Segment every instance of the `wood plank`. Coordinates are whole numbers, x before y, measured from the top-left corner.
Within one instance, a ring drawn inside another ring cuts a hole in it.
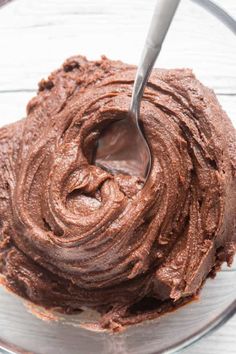
[[[194,345],[184,351],[183,354],[235,354],[236,350],[236,342],[235,338],[236,328],[236,315],[231,320],[222,327],[215,332],[194,344]]]
[[[35,94],[34,90],[33,92],[12,92],[0,93],[0,126],[1,126],[12,123],[22,118],[26,115],[26,106],[28,102]]]
[[[217,97],[222,107],[226,112],[236,128],[236,95],[217,95]]]
[[[39,78],[46,76],[49,72],[60,65],[66,57],[79,53],[83,54],[91,58],[97,58],[102,54],[131,63],[137,63],[143,43],[155,0],[146,1],[142,0],[121,0],[117,1],[105,0],[101,2],[82,0],[78,1],[74,0],[67,2],[63,0],[23,0],[16,1],[0,10],[0,90],[22,89],[34,89]],[[213,88],[219,93],[236,93],[236,73],[235,69],[236,55],[235,39],[232,33],[207,12],[190,1],[183,1],[181,4],[165,44],[157,65],[163,67],[192,67],[199,78],[206,84]],[[227,0],[227,4],[231,6],[231,13],[235,12],[235,1]]]

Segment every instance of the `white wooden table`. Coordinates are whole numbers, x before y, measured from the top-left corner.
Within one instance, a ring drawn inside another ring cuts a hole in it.
[[[35,93],[38,81],[60,65],[66,57],[79,53],[92,59],[104,54],[113,59],[119,59],[132,63],[137,63],[153,8],[155,0],[39,0],[18,0],[0,10],[0,126],[17,120],[25,115],[25,106],[27,102]],[[192,67],[200,80],[215,90],[222,105],[236,125],[236,38],[215,19],[188,0],[183,0],[167,38],[163,51],[158,61],[158,65],[162,67]],[[236,354],[236,349],[236,316],[215,333],[199,342],[185,352],[189,354]],[[236,0],[214,0],[223,7],[236,18]]]

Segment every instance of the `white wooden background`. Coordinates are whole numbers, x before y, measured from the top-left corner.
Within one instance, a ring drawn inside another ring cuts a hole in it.
[[[35,93],[38,81],[60,65],[66,57],[80,53],[91,59],[99,58],[102,53],[113,59],[119,59],[132,63],[137,63],[148,26],[155,0],[25,0],[17,0],[0,10],[0,126],[12,122],[24,116],[26,103]],[[201,81],[214,89],[223,107],[236,125],[236,42],[233,34],[214,18],[188,0],[182,0],[181,4],[166,41],[157,65],[163,67],[191,67]],[[236,354],[236,316],[216,332],[185,351],[188,354]],[[214,0],[223,7],[236,18],[236,0]],[[231,271],[236,271],[236,264]]]

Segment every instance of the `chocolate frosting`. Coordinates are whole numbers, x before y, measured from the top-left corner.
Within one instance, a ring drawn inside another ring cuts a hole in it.
[[[136,176],[110,173],[92,162],[95,147],[101,131],[111,123],[120,120],[128,111],[136,67],[117,61],[111,61],[104,57],[99,61],[89,61],[79,55],[67,60],[62,67],[40,82],[38,95],[28,103],[26,119],[0,129],[0,214],[0,265],[1,281],[7,288],[36,304],[70,313],[85,307],[96,309],[102,314],[101,326],[115,329],[150,318],[192,298],[199,290],[207,276],[214,273],[223,261],[232,262],[236,239],[236,133],[228,117],[222,110],[214,93],[200,83],[189,69],[163,70],[154,70],[145,91],[141,106],[141,118],[145,135],[151,150],[152,162],[151,172],[145,184]]]

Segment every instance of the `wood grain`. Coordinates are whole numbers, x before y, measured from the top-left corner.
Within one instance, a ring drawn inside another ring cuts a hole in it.
[[[183,354],[236,354],[236,342],[235,338],[236,330],[236,317],[234,317],[220,329],[216,331],[216,332],[194,344],[193,346],[183,351]]]
[[[105,0],[101,1],[91,0],[73,0],[65,2],[64,0],[18,0],[0,10],[0,46],[1,50],[0,61],[1,75],[0,90],[25,89],[34,89],[38,80],[60,65],[66,57],[80,53],[92,58],[99,58],[102,53],[112,58],[132,63],[137,63],[143,43],[155,0],[146,1],[142,0]],[[157,64],[161,67],[192,67],[197,76],[207,85],[213,88],[219,93],[236,93],[236,74],[235,70],[236,54],[235,40],[233,34],[211,15],[191,1],[184,0],[181,4],[166,40],[161,54]],[[235,9],[235,0],[227,0],[223,2],[229,4],[229,9]]]

